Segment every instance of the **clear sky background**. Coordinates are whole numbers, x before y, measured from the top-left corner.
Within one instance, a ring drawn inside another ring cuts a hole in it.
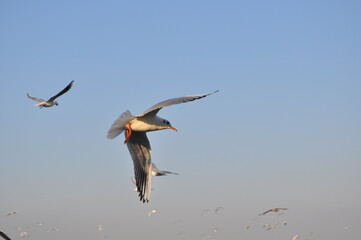
[[[106,239],[210,239],[287,240],[298,234],[302,239],[352,240],[361,237],[361,79],[361,1],[86,1],[1,1],[0,6],[0,118],[0,228],[18,240],[22,231],[29,232],[31,239],[44,240],[83,239],[93,240]],[[178,176],[158,177],[154,179],[152,196],[148,204],[141,203],[130,180],[133,175],[133,165],[122,136],[113,140],[106,139],[106,134],[113,121],[126,109],[137,115],[154,104],[169,98],[215,91],[221,91],[204,99],[163,109],[158,115],[169,120],[179,131],[159,131],[148,134],[153,150],[152,160],[162,169],[177,172]],[[59,106],[39,110],[25,93],[48,99],[62,89],[72,80],[76,80],[73,89],[58,99]],[[257,214],[274,207],[289,208],[281,215],[273,212],[261,217]],[[274,230],[265,230],[263,224],[277,224]],[[150,218],[146,214],[155,207],[158,211]],[[17,215],[5,216],[9,211],[18,211]],[[216,207],[223,207],[217,214],[213,213]],[[102,232],[96,228],[103,225]]]

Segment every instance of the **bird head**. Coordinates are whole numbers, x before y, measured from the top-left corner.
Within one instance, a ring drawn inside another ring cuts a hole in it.
[[[161,126],[165,129],[171,129],[175,131],[177,131],[177,129],[173,127],[169,121],[165,119],[162,119],[161,122]]]
[[[54,103],[57,107],[59,105],[57,101],[54,101]]]

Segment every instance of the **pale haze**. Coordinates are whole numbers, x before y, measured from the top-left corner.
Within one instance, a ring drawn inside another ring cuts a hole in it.
[[[299,239],[356,240],[361,236],[361,1],[100,1],[0,1],[0,190],[0,229],[14,239],[22,239],[21,234],[29,239],[46,240],[83,239],[92,240],[107,239],[208,240],[212,239],[283,240]],[[153,178],[153,190],[149,203],[141,203],[130,177],[134,176],[133,164],[122,135],[112,140],[105,138],[113,121],[125,110],[138,115],[158,102],[175,97],[213,92],[219,92],[196,101],[164,108],[157,115],[170,121],[178,131],[166,130],[147,133],[152,149],[152,159],[159,169],[180,174]],[[26,95],[49,99],[74,80],[71,90],[58,98],[58,106],[40,109]],[[258,215],[272,208],[288,208],[281,211]]]

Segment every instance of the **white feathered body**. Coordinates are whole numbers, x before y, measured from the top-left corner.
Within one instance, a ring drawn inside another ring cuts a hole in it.
[[[157,116],[145,116],[139,117],[132,115],[129,111],[125,111],[127,112],[122,113],[118,118],[113,124],[108,132],[107,138],[112,139],[116,137],[124,131],[124,130],[129,128],[129,124],[132,131],[137,131],[144,132],[160,130],[169,128],[169,125],[166,124],[168,121]]]
[[[37,106],[41,108],[44,107],[51,107],[55,105],[58,105],[57,102],[51,102],[43,101],[45,102],[40,102],[40,103],[33,105],[36,106]]]

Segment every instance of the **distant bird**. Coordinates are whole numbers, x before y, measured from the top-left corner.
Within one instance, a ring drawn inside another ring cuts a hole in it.
[[[299,240],[300,239],[299,235],[296,235],[292,237],[292,240]]]
[[[157,209],[153,209],[149,211],[148,214],[149,217],[156,213],[157,211]]]
[[[39,108],[48,107],[52,107],[53,105],[57,105],[58,107],[58,102],[54,100],[64,94],[71,89],[72,85],[73,87],[74,80],[73,80],[61,91],[59,93],[52,97],[48,100],[47,101],[43,99],[34,97],[27,93],[28,98],[29,98],[40,103],[37,104],[33,106],[38,106]]]
[[[44,225],[44,223],[40,222],[35,223],[40,227]]]
[[[18,213],[18,211],[12,211],[8,213],[7,212],[7,216],[9,216],[14,215]]]
[[[258,215],[264,215],[270,212],[279,212],[281,210],[286,210],[289,208],[272,208]]]
[[[153,165],[152,165],[150,149],[151,150],[149,141],[146,135],[146,132],[151,131],[155,131],[165,129],[171,129],[177,131],[170,123],[168,120],[158,117],[157,114],[162,108],[169,106],[188,102],[203,98],[216,92],[211,93],[187,96],[165,100],[153,106],[140,115],[133,115],[128,111],[122,113],[116,121],[112,125],[107,134],[107,138],[112,139],[116,137],[125,130],[125,139],[124,143],[126,143],[133,161],[134,167],[137,190],[139,193],[140,200],[144,202],[148,202],[150,198],[151,193]]]
[[[27,232],[21,232],[20,235],[22,237],[30,237],[30,234]]]
[[[214,210],[216,215],[218,212],[219,211],[224,208],[222,207],[218,207]]]
[[[98,231],[103,231],[103,225],[101,224],[97,226],[99,227],[98,228],[97,227]]]
[[[264,227],[263,228],[267,229],[265,230],[270,230],[275,229],[276,225],[274,224],[266,224],[262,226]]]
[[[0,230],[0,236],[6,240],[11,240],[4,232]]]

